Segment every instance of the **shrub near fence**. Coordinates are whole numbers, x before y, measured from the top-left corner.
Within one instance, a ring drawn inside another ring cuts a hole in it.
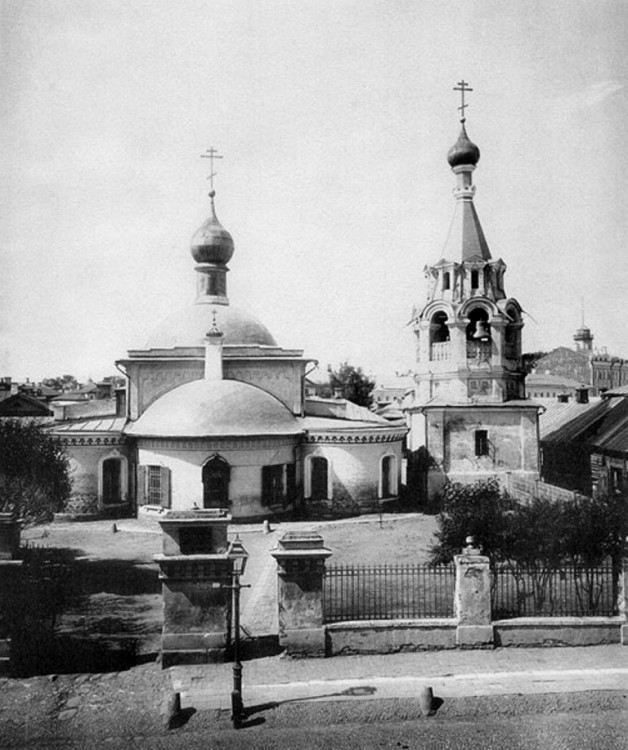
[[[323,614],[325,623],[358,620],[414,619],[433,618],[453,618],[455,575],[454,565],[377,565],[373,566],[327,565],[323,585]]]
[[[521,617],[561,617],[612,616],[617,614],[617,577],[612,564],[608,563],[595,567],[564,565],[558,568],[539,567],[528,567],[506,564],[498,565],[493,574],[492,583],[492,601],[493,619],[501,619]]]

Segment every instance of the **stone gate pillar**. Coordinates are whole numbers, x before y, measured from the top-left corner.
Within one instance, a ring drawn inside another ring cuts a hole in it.
[[[232,562],[228,557],[227,531],[231,516],[225,511],[217,509],[170,511],[159,520],[163,534],[163,553],[154,558],[159,565],[162,584],[164,615],[162,631],[162,668],[179,664],[202,663],[224,659],[230,639],[231,590]]]
[[[457,646],[471,648],[492,647],[494,639],[492,623],[489,559],[481,554],[473,545],[473,540],[469,538],[462,554],[454,557],[455,567],[455,616],[458,622],[456,640]]]
[[[22,568],[22,560],[16,559],[19,551],[21,527],[21,521],[11,513],[0,513],[0,675],[8,675],[11,671],[11,629],[12,615],[15,605],[15,599],[18,589],[21,584]]]
[[[323,615],[323,582],[325,567],[325,560],[332,554],[330,549],[324,547],[323,539],[318,533],[311,531],[285,533],[271,553],[278,565],[278,590],[279,642],[286,650],[288,654],[295,656],[326,656]]]

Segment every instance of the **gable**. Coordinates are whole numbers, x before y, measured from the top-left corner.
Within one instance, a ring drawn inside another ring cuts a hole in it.
[[[39,417],[52,416],[52,412],[41,402],[34,398],[26,396],[23,394],[14,394],[8,398],[0,401],[0,417]]]

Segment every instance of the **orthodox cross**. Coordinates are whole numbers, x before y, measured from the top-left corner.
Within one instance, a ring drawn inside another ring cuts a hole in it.
[[[213,193],[214,190],[213,179],[218,173],[213,171],[213,164],[215,159],[222,159],[223,157],[218,154],[217,150],[212,147],[207,149],[207,153],[201,154],[201,158],[210,158],[210,173],[207,179],[211,180],[210,181],[210,188]]]
[[[468,83],[462,80],[452,90],[461,92],[461,106],[457,108],[461,111],[461,122],[465,123],[465,113],[464,111],[468,104],[465,104],[465,92],[470,92],[474,90],[469,87]]]

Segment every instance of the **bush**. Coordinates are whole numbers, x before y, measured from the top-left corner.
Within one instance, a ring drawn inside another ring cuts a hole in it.
[[[564,563],[593,568],[610,557],[616,564],[621,556],[628,525],[628,504],[624,496],[601,496],[591,497],[577,496],[572,500],[559,502],[534,497],[529,503],[515,501],[504,492],[495,478],[469,484],[449,483],[443,492],[443,508],[437,519],[439,529],[435,535],[438,541],[431,551],[433,563],[448,562],[463,549],[467,535],[473,536],[476,544],[494,565],[504,562],[537,569],[543,573]]]
[[[38,523],[51,520],[53,513],[60,510],[70,494],[71,482],[67,455],[60,441],[34,422],[26,423],[16,419],[0,419],[0,511],[14,513],[29,523]]]

